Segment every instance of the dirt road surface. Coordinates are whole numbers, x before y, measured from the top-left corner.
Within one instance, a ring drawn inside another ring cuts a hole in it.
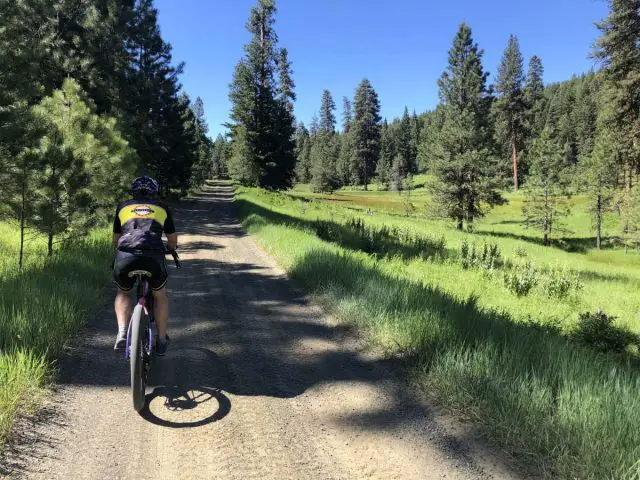
[[[3,458],[0,474],[11,478],[56,479],[347,479],[437,479],[505,478],[513,476],[477,446],[464,429],[453,428],[398,379],[392,363],[363,348],[353,333],[340,326],[307,299],[264,252],[243,231],[234,215],[231,189],[221,185],[206,189],[198,200],[183,203],[175,212],[181,235],[182,270],[170,269],[171,344],[168,355],[155,361],[147,393],[148,411],[141,417],[132,408],[127,363],[112,351],[115,328],[110,298],[99,317],[94,319],[61,365],[60,384],[40,418],[20,425],[17,442]]]

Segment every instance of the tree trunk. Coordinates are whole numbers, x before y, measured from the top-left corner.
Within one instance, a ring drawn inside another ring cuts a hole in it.
[[[48,256],[52,256],[53,254],[53,242],[54,234],[52,229],[50,229],[48,233]]]
[[[517,192],[519,187],[518,178],[518,169],[517,152],[515,140],[513,138],[511,143],[512,149],[513,172],[514,187],[514,191]]]
[[[368,191],[368,179],[367,164],[366,157],[365,157],[363,166],[364,184],[364,190],[367,191]]]
[[[551,226],[549,211],[549,196],[548,185],[545,184],[544,195],[544,207],[543,230],[543,244],[547,247],[549,244],[549,234]]]
[[[597,249],[600,250],[601,248],[601,241],[602,219],[602,196],[599,192],[597,196],[596,215],[596,237]]]
[[[467,203],[467,229],[469,233],[473,232],[474,210],[474,202],[473,195],[469,195]]]
[[[457,230],[462,231],[463,229],[463,220],[462,216],[459,216],[457,219]]]
[[[22,189],[22,199],[20,217],[20,239],[19,262],[19,271],[22,271],[23,267],[24,249],[24,241],[25,219],[25,186],[23,182]]]

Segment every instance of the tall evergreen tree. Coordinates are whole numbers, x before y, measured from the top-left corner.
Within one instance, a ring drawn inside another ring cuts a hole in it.
[[[543,81],[544,70],[541,58],[535,55],[530,58],[528,67],[527,78],[525,86],[524,95],[526,107],[526,122],[528,138],[539,138],[545,126],[545,118],[546,104],[544,80]]]
[[[422,124],[421,120],[418,116],[415,110],[414,110],[410,120],[410,124],[413,160],[412,161],[412,173],[418,173],[420,169],[418,157],[418,152],[419,146],[421,142]]]
[[[343,133],[347,135],[350,131],[353,119],[351,101],[347,97],[343,97],[343,114],[342,118],[343,122],[342,127],[343,125]]]
[[[375,171],[380,149],[380,103],[377,94],[368,79],[363,79],[356,91],[355,98],[355,115],[352,130],[355,145],[354,160],[355,164],[353,169],[355,183],[364,185],[366,191],[368,184]]]
[[[640,91],[640,50],[638,46],[640,42],[640,0],[609,0],[610,14],[604,21],[598,24],[601,35],[597,42],[594,54],[602,63],[601,75],[603,79],[601,105],[599,112],[599,122],[613,136],[620,162],[619,167],[621,173],[623,188],[622,212],[633,212],[633,178],[639,164],[640,152]],[[630,216],[623,217],[623,228],[626,233],[630,228]]]
[[[80,88],[77,82],[67,79],[61,90],[55,91],[51,97],[44,98],[34,111],[45,132],[37,148],[31,151],[39,156],[39,174],[35,179],[35,189],[32,224],[47,235],[49,254],[53,254],[54,236],[71,232],[77,234],[96,224],[99,218],[103,218],[126,188],[134,165],[133,153],[116,128],[116,120],[96,115],[96,107]],[[114,170],[122,174],[114,177]]]
[[[336,120],[335,113],[336,106],[331,94],[328,90],[324,90],[323,92],[321,101],[319,126],[321,132],[326,133],[333,134],[335,131]]]
[[[228,166],[229,146],[225,138],[220,134],[219,134],[213,144],[211,151],[211,175],[215,178],[225,178],[228,174]]]
[[[350,185],[354,176],[353,168],[355,163],[354,158],[355,147],[354,142],[353,133],[350,131],[346,133],[343,133],[340,137],[340,149],[338,158],[338,162],[336,167],[338,182],[341,185]]]
[[[437,147],[439,135],[444,123],[444,109],[441,103],[435,110],[425,113],[423,117],[423,126],[421,129],[420,138],[418,146],[418,164],[421,172],[426,172],[430,170],[434,157],[434,153]]]
[[[596,234],[596,248],[601,249],[604,221],[606,213],[610,211],[615,192],[616,182],[615,147],[610,134],[606,129],[601,129],[598,135],[593,150],[582,155],[581,160],[580,184],[584,187],[589,198],[589,211],[591,215],[593,229]]]
[[[482,52],[472,39],[471,29],[463,22],[457,33],[449,53],[449,65],[439,81],[439,92],[443,108],[444,122],[432,154],[431,169],[434,179],[431,186],[435,202],[442,215],[455,219],[458,229],[462,230],[465,220],[468,230],[472,232],[474,219],[483,215],[488,207],[502,202],[496,184],[496,164],[492,151],[489,116],[491,100],[486,84],[488,73],[484,72],[481,61]]]
[[[396,138],[396,146],[398,154],[403,158],[400,162],[402,168],[396,172],[401,176],[405,176],[409,173],[414,173],[417,171],[416,162],[417,151],[413,139],[411,121],[406,105],[404,112],[397,129]]]
[[[339,181],[337,167],[340,148],[339,140],[335,134],[335,126],[336,122],[335,113],[335,104],[329,90],[324,90],[322,95],[320,111],[319,130],[313,141],[311,149],[311,173],[313,190],[317,192],[331,192],[337,188]]]
[[[312,188],[314,192],[332,192],[339,187],[339,179],[337,173],[337,162],[340,148],[339,137],[324,131],[321,131],[312,142],[310,154],[311,158],[311,178]]]
[[[295,84],[293,80],[293,72],[291,64],[288,57],[288,50],[285,48],[281,48],[278,62],[279,82],[279,95],[280,99],[283,103],[288,114],[293,118],[294,103],[296,99],[295,88]]]
[[[518,158],[525,141],[525,99],[523,93],[524,76],[523,69],[523,61],[517,37],[511,35],[507,46],[498,69],[498,75],[496,83],[496,89],[498,96],[496,107],[497,115],[496,130],[500,144],[508,150],[513,164],[513,180],[514,190],[518,190],[519,183],[518,178],[519,173],[518,164]]]
[[[396,151],[395,139],[386,119],[385,119],[382,125],[381,132],[381,142],[379,158],[376,167],[376,174],[378,181],[383,189],[388,190],[390,187],[392,180],[392,170],[393,162],[396,157]]]
[[[296,156],[297,160],[296,169],[296,176],[299,183],[308,183],[311,179],[311,139],[308,131],[303,122],[300,122],[296,132]]]
[[[232,136],[234,143],[237,139],[243,143],[234,149],[234,161],[244,161],[247,165],[243,168],[233,168],[234,172],[242,172],[243,181],[258,184],[263,187],[273,189],[289,188],[293,179],[295,166],[293,117],[289,107],[292,96],[293,83],[290,78],[290,69],[284,66],[286,62],[282,58],[282,51],[276,51],[278,38],[274,28],[276,9],[275,0],[258,0],[257,4],[251,11],[247,27],[252,36],[251,42],[245,46],[245,57],[237,65],[230,91],[230,99],[232,104],[231,117],[233,121]],[[281,85],[276,81],[275,74],[278,64],[280,64],[280,82],[288,85]],[[248,172],[255,172],[258,178],[252,179]],[[244,159],[238,158],[239,154],[246,155]],[[281,101],[277,100],[280,91]]]

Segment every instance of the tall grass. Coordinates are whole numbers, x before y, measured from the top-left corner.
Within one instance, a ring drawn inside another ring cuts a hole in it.
[[[442,403],[470,418],[497,444],[531,467],[536,474],[552,478],[640,478],[640,375],[631,356],[604,354],[573,341],[554,327],[561,321],[567,330],[578,320],[555,317],[565,309],[552,308],[553,304],[567,303],[574,312],[587,304],[581,291],[570,299],[548,298],[541,289],[522,299],[501,285],[503,279],[485,275],[480,269],[465,269],[458,260],[449,261],[432,257],[415,259],[366,253],[352,244],[322,240],[313,227],[323,207],[331,211],[324,217],[346,224],[348,215],[343,216],[334,206],[321,205],[301,211],[294,201],[253,190],[243,190],[236,203],[246,226],[289,272],[294,279],[316,295],[325,306],[345,321],[357,324],[369,338],[392,354],[402,353],[408,360],[416,381],[438,397]],[[507,299],[497,307],[481,300],[496,291]],[[622,288],[636,281],[625,278],[620,281]],[[436,239],[441,233],[450,238],[449,231],[432,232]],[[530,301],[536,304],[538,315],[532,314]],[[527,245],[529,255],[535,257],[535,249]],[[598,277],[584,280],[600,282]],[[545,258],[536,258],[541,265]]]
[[[0,224],[0,245],[2,252],[0,259],[0,446],[6,441],[10,434],[16,415],[33,411],[42,395],[43,389],[51,373],[51,360],[59,355],[73,334],[86,318],[88,312],[100,301],[108,272],[110,253],[108,232],[101,230],[65,246],[55,257],[46,258],[46,244],[42,238],[33,239],[28,245],[28,254],[23,272],[17,271],[17,230],[6,224]]]

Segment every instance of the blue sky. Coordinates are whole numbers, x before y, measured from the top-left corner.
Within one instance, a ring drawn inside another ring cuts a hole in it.
[[[607,16],[607,4],[599,0],[279,0],[276,28],[282,46],[287,46],[293,65],[297,96],[296,117],[307,124],[319,107],[322,90],[328,88],[336,101],[340,119],[343,95],[352,98],[356,87],[363,77],[369,78],[380,97],[383,117],[390,119],[401,115],[405,105],[420,112],[434,107],[438,102],[437,80],[446,67],[447,53],[460,22],[465,21],[471,26],[475,41],[485,50],[484,65],[493,77],[510,33],[518,35],[525,62],[535,53],[543,59],[546,83],[567,79],[573,74],[587,71],[596,65],[588,56],[598,32],[593,23]],[[254,0],[156,0],[163,37],[173,45],[174,60],[187,62],[182,84],[192,98],[202,97],[212,136],[222,131],[229,113],[228,88],[234,67],[243,54],[243,47],[250,37],[244,26]]]

